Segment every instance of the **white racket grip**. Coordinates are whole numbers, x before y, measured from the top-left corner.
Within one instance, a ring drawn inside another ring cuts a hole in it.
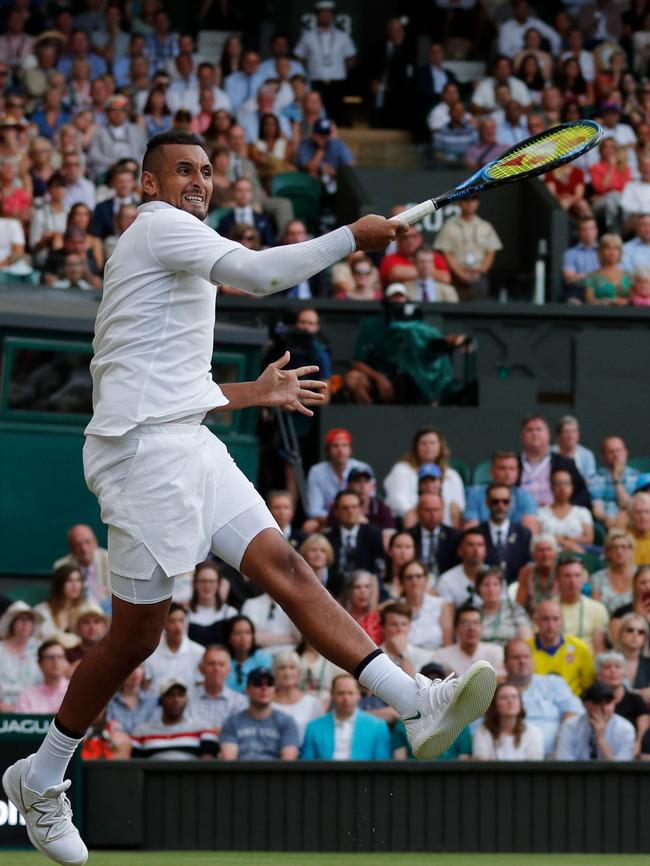
[[[392,216],[390,219],[406,223],[412,225],[418,222],[422,219],[430,214],[435,212],[436,208],[435,204],[433,200],[428,200],[406,210],[399,214]]]

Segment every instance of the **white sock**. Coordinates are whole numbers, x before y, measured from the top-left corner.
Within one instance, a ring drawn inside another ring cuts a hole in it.
[[[371,659],[361,672],[358,678],[361,684],[394,708],[403,719],[408,718],[416,714],[416,698],[418,687],[414,679],[407,674],[390,659],[388,655],[382,652]]]
[[[71,738],[61,732],[53,721],[40,747],[32,759],[25,781],[28,788],[42,794],[47,789],[62,783],[66,769],[81,739]]]

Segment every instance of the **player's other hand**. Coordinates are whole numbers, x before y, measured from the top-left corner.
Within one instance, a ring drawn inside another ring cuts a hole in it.
[[[277,407],[293,411],[297,411],[310,417],[314,414],[307,406],[321,403],[324,399],[324,392],[327,387],[327,383],[320,380],[305,380],[300,377],[318,373],[318,366],[305,366],[289,370],[284,369],[290,360],[290,354],[287,350],[278,360],[269,364],[256,381],[257,391],[256,405],[268,407]]]
[[[398,235],[406,233],[409,227],[406,223],[402,223],[395,219],[389,220],[382,216],[376,215],[369,215],[363,217],[349,226],[355,238],[357,249],[367,252],[384,250]]]

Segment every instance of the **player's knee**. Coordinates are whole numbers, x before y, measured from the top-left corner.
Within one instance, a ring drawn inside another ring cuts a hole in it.
[[[116,627],[115,622],[110,633],[115,650],[121,654],[133,668],[146,660],[156,649],[159,645],[162,631],[162,626],[158,623],[147,622],[145,616],[127,629],[121,624]]]

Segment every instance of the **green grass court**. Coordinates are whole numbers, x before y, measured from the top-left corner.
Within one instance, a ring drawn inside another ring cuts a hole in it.
[[[645,866],[650,863],[650,855],[560,854],[374,854],[363,854],[260,852],[172,852],[91,852],[87,866],[186,866],[273,866],[394,866],[474,866],[625,866]],[[49,861],[38,854],[27,852],[8,852],[2,856],[2,862],[8,866],[45,866]]]

